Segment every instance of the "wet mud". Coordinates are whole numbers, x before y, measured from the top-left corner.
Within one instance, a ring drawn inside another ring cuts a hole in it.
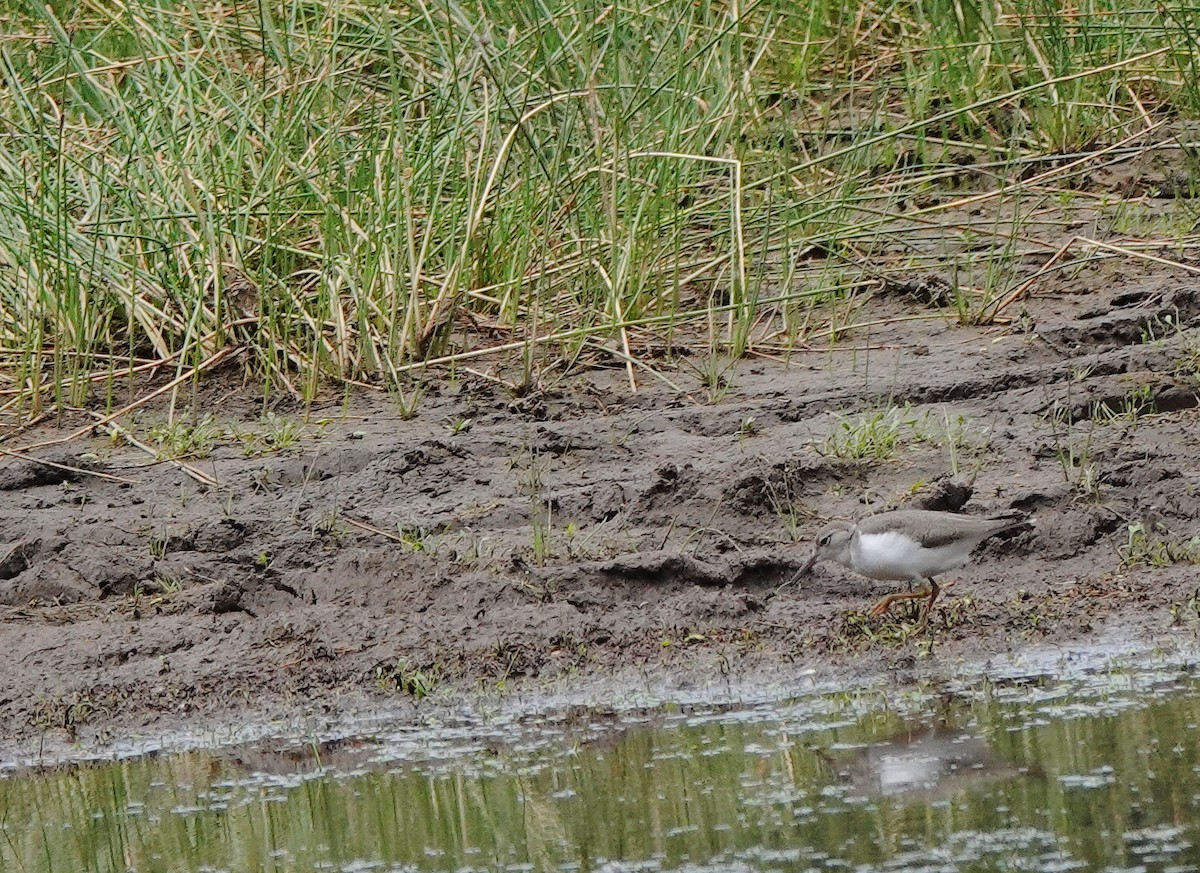
[[[1052,286],[1040,286],[1006,324],[965,327],[939,297],[882,285],[858,304],[856,329],[828,345],[722,362],[719,379],[705,378],[706,339],[675,336],[672,358],[633,348],[685,390],[678,393],[643,372],[636,394],[611,360],[543,374],[531,390],[516,390],[483,370],[427,379],[415,416],[389,395],[360,389],[327,395],[309,408],[275,406],[273,420],[304,424],[294,446],[263,450],[262,401],[234,363],[178,402],[213,414],[226,433],[209,457],[184,459],[191,471],[99,434],[37,449],[0,460],[0,730],[14,740],[44,735],[83,740],[183,721],[425,699],[445,692],[520,688],[635,669],[682,680],[782,666],[826,675],[885,672],[897,681],[1033,646],[1086,642],[1116,633],[1126,638],[1195,637],[1200,611],[1200,430],[1197,426],[1200,287],[1177,271],[1098,263]],[[914,633],[915,613],[866,617],[876,599],[899,588],[826,565],[795,581],[812,533],[828,521],[903,506],[990,513],[1014,509],[1031,513],[1037,523],[988,541],[954,580],[924,633]],[[80,417],[10,435],[0,449],[54,440],[88,420]],[[166,416],[163,407],[140,410],[129,428],[143,433]]]

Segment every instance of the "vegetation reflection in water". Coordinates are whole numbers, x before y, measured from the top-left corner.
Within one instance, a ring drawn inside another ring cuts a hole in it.
[[[329,746],[316,759],[291,749],[192,752],[30,774],[12,773],[0,782],[0,869],[62,871],[479,869],[644,870],[701,869],[1197,870],[1200,783],[1197,735],[1200,688],[1180,679],[1168,694],[1125,691],[1077,699],[1043,686],[938,700],[917,720],[866,706],[863,699],[822,698],[737,711],[680,712],[578,723],[542,722],[440,734],[401,733]]]

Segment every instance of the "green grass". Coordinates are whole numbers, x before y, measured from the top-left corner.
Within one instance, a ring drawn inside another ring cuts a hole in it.
[[[303,440],[319,432],[317,428],[311,428],[303,423],[268,412],[260,418],[257,427],[248,430],[243,427],[230,428],[220,423],[208,414],[195,421],[177,418],[151,426],[148,433],[150,443],[161,459],[207,458],[217,446],[228,442],[239,441],[243,454],[248,457],[269,454],[293,448]]]
[[[1189,564],[1200,564],[1200,533],[1187,537],[1170,535],[1163,527],[1155,525],[1148,527],[1140,521],[1127,525],[1127,542],[1119,549],[1123,564],[1130,568],[1141,566],[1160,568],[1182,563]]]
[[[149,434],[152,441],[157,447],[159,458],[204,458],[209,456],[214,448],[226,435],[226,431],[208,415],[195,422],[177,419],[151,427]]]
[[[955,291],[960,320],[981,320],[1012,282],[1030,216],[1117,143],[1138,146],[1148,118],[1195,117],[1200,109],[1193,12],[1178,2],[1132,9],[1114,2],[1085,2],[1066,13],[1048,0],[1007,0],[991,5],[945,0],[637,4],[629,7],[551,0],[387,4],[339,0],[251,5],[28,3],[0,0],[0,409],[25,420],[48,409],[129,402],[130,375],[165,363],[176,377],[203,370],[229,344],[245,345],[242,363],[269,394],[310,398],[328,380],[383,385],[406,403],[420,400],[403,375],[412,368],[501,349],[529,386],[549,362],[597,355],[646,369],[629,334],[699,332],[714,358],[802,342],[815,328],[813,303],[851,297],[867,278],[950,262],[963,280]],[[975,219],[956,202],[980,193],[1007,209]]]
[[[989,441],[988,429],[962,415],[951,417],[948,411],[938,412],[927,410],[919,414],[906,404],[840,417],[818,448],[826,456],[848,459],[886,459],[894,457],[904,445],[923,443],[946,450],[948,454],[948,468],[956,475],[959,471],[959,463],[964,455],[973,456],[986,448]]]
[[[442,667],[436,663],[422,668],[411,664],[406,658],[400,657],[390,664],[380,664],[375,669],[375,676],[378,687],[383,690],[392,690],[412,697],[418,700],[428,697],[436,691],[441,683],[442,675]]]
[[[821,448],[822,454],[834,457],[850,459],[887,459],[893,457],[901,445],[911,433],[917,420],[908,406],[863,413],[841,418],[826,438]]]

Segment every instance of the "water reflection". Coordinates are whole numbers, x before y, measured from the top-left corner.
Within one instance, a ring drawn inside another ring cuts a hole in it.
[[[859,750],[838,769],[838,774],[858,791],[868,795],[920,795],[926,800],[948,796],[991,781],[1015,777],[1023,771],[1018,766],[996,759],[988,739],[942,721],[931,725],[920,722],[910,724],[897,734]]]
[[[1135,680],[1127,691],[1075,696],[1043,686],[940,701],[928,717],[868,708],[862,698],[818,698],[745,710],[662,713],[648,717],[466,726],[436,733],[404,731],[322,745],[283,743],[76,767],[0,780],[0,869],[41,871],[314,870],[1023,870],[1190,871],[1200,865],[1198,724],[1200,696],[1190,680],[1164,698],[1147,700]]]

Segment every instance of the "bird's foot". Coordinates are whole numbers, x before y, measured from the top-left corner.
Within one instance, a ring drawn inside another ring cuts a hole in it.
[[[869,616],[876,617],[885,614],[890,608],[893,603],[911,600],[928,598],[930,594],[928,588],[920,591],[887,595],[875,604],[868,612]]]

